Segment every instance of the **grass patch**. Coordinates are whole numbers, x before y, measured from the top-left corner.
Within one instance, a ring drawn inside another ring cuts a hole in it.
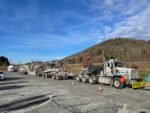
[[[139,73],[142,78],[145,78],[143,77],[147,74],[150,74],[150,70],[140,70]]]
[[[65,67],[69,73],[75,73],[79,71],[80,70],[86,69],[81,66],[77,65],[69,65]]]
[[[7,66],[0,66],[0,70],[3,71],[7,71]]]

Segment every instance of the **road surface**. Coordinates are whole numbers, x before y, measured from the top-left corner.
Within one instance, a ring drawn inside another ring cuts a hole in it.
[[[143,89],[134,90],[130,88],[118,89],[113,88],[107,85],[93,85],[86,83],[81,83],[71,80],[58,80],[60,81],[55,80],[32,76],[26,75],[20,75],[16,73],[6,73],[7,77],[5,81],[0,81],[0,112],[3,113],[9,113],[7,112],[16,113],[71,113],[124,113],[150,113],[150,87],[147,87]],[[104,89],[102,90],[104,91],[99,91],[100,88]]]

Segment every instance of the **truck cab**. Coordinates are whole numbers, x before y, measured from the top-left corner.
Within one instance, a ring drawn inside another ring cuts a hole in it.
[[[114,83],[112,83],[115,87],[119,88],[119,87],[121,88],[120,84],[123,84],[122,87],[126,86],[124,85],[132,86],[137,83],[138,85],[138,87],[142,87],[144,83],[143,84],[142,80],[139,75],[138,70],[130,68],[125,67],[121,62],[119,62],[115,59],[111,59],[109,60],[104,62],[103,66],[104,68],[100,75],[101,76],[100,79],[102,79],[104,77],[111,79],[106,81],[111,81],[110,83],[110,85],[112,81]],[[102,82],[101,80],[98,81]],[[109,82],[106,83],[109,84]],[[139,82],[140,81],[142,82]]]
[[[112,59],[107,61],[104,63],[104,68],[103,72],[104,70],[104,75],[109,76],[111,77],[115,75],[119,75],[119,70],[125,66],[120,62],[116,61],[118,60]]]

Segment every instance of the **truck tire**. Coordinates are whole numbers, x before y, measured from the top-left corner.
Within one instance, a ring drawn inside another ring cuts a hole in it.
[[[110,86],[113,87],[114,85],[113,84],[114,80],[112,78],[110,81]]]
[[[84,75],[82,78],[82,82],[84,83],[88,83],[88,77],[87,79]]]
[[[37,73],[35,75],[37,78]]]
[[[94,84],[98,83],[97,82],[97,80],[95,80],[94,76],[91,76],[89,79],[89,83]]]
[[[120,82],[119,79],[120,78],[114,78],[113,85],[115,88],[120,89],[124,88],[125,84]]]
[[[56,77],[56,80],[60,80],[60,76],[58,74]]]
[[[42,73],[42,78],[45,78],[45,73]]]
[[[81,82],[81,78],[78,76],[76,76],[76,80],[77,82]]]
[[[44,74],[46,79],[48,78],[48,74],[46,73]]]
[[[63,80],[67,80],[68,78],[68,76],[67,75],[63,75],[62,78]]]
[[[52,76],[52,80],[55,80],[55,76],[53,74]]]
[[[37,77],[40,77],[40,73],[37,73]]]

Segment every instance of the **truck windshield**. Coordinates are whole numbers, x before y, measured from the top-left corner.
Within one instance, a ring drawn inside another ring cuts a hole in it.
[[[120,62],[115,62],[115,67],[123,67],[123,64]]]

